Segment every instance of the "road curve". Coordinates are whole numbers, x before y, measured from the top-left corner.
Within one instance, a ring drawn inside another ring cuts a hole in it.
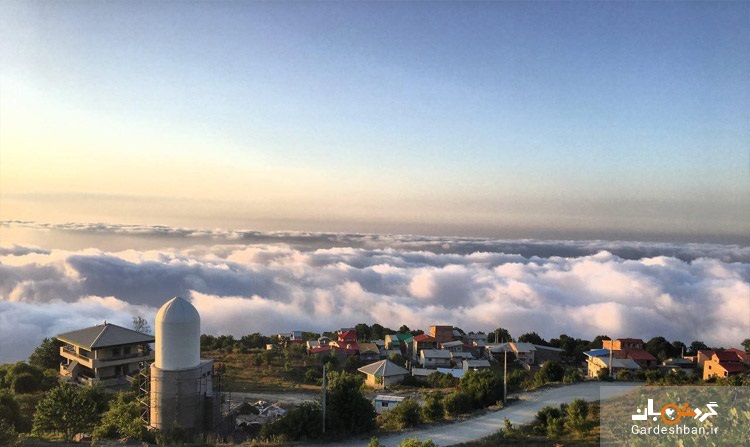
[[[601,397],[605,399],[621,394],[635,387],[642,386],[643,382],[618,382],[614,384],[604,382],[593,381],[547,389],[514,395],[520,399],[507,408],[489,413],[461,422],[437,425],[421,429],[411,430],[385,436],[379,438],[381,445],[388,447],[395,447],[404,439],[417,437],[421,440],[432,439],[437,446],[449,446],[480,439],[495,433],[504,426],[504,419],[508,418],[514,425],[524,424],[532,421],[539,410],[546,406],[558,406],[563,403],[569,403],[579,398],[589,401],[599,400],[601,391]],[[343,443],[315,445],[304,444],[308,447],[366,447],[370,440],[356,439],[350,439]]]

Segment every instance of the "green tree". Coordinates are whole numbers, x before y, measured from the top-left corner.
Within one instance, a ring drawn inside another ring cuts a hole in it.
[[[438,421],[443,419],[445,412],[443,404],[442,395],[439,391],[434,391],[424,395],[425,402],[421,409],[422,419],[426,421]]]
[[[398,353],[393,353],[389,355],[388,360],[402,367],[405,367],[406,363],[406,358],[402,355]]]
[[[581,381],[584,379],[583,376],[577,368],[571,368],[566,370],[563,377],[563,383],[568,384],[576,383]]]
[[[698,351],[701,350],[705,350],[710,348],[702,341],[694,341],[692,342],[691,342],[689,350],[692,355],[697,355]]]
[[[17,445],[18,441],[18,434],[12,425],[4,420],[0,420],[0,445],[10,447]]]
[[[603,367],[605,368],[602,368],[598,371],[597,376],[598,380],[603,381],[607,381],[611,380],[610,376],[610,372],[608,367]]]
[[[493,343],[508,342],[513,341],[511,335],[507,329],[500,327],[488,334],[488,342]]]
[[[360,323],[355,326],[355,330],[357,333],[357,338],[360,340],[370,340],[371,335],[370,333],[371,331],[370,326],[364,323]]]
[[[49,369],[58,369],[60,364],[60,347],[65,344],[55,338],[44,338],[40,345],[35,348],[34,352],[30,355],[29,360],[30,365],[42,370]]]
[[[518,337],[518,341],[521,342],[530,343],[538,345],[544,345],[544,346],[548,345],[547,341],[545,340],[535,332],[531,332],[529,333],[525,333]]]
[[[288,412],[285,416],[271,424],[264,425],[261,432],[261,437],[268,439],[275,436],[282,436],[289,440],[297,441],[300,440],[314,440],[322,437],[322,422],[321,418],[322,410],[320,404],[313,402],[305,402],[298,407]]]
[[[474,404],[472,396],[460,391],[456,391],[442,399],[445,412],[448,416],[453,417],[463,414],[469,413],[474,410]]]
[[[135,393],[117,393],[115,399],[111,401],[109,407],[102,417],[101,423],[96,426],[93,433],[95,438],[121,438],[125,437],[133,439],[143,439],[143,432],[145,425],[140,416],[140,409],[135,399]]]
[[[20,411],[20,406],[11,393],[5,390],[0,390],[0,421],[4,421],[16,431],[19,431],[19,426],[22,422],[22,417]]]
[[[409,327],[407,325],[403,325],[399,328],[398,333],[409,333],[410,331]]]
[[[742,343],[742,345],[745,351],[746,352],[750,353],[750,338],[746,338]]]
[[[647,351],[655,357],[660,361],[670,358],[678,356],[680,352],[676,352],[674,346],[663,337],[659,336],[653,338],[646,343],[644,347],[646,351]]]
[[[566,412],[565,425],[569,430],[582,436],[588,433],[590,429],[587,419],[589,407],[587,402],[581,399],[577,399],[567,406]]]
[[[534,386],[541,386],[553,382],[558,382],[562,381],[565,372],[563,367],[558,362],[552,361],[546,361],[535,375],[534,380]]]
[[[495,404],[497,401],[502,399],[502,380],[490,370],[473,371],[471,370],[466,372],[459,382],[459,390],[472,397],[476,408],[484,407]]]
[[[345,434],[359,434],[366,433],[375,428],[375,413],[371,401],[361,394],[362,378],[356,375],[345,372],[330,371],[328,375],[327,409],[326,420],[326,430],[330,432],[337,432]]]
[[[78,392],[71,384],[60,384],[59,386],[49,391],[37,405],[34,417],[32,433],[39,435],[52,432],[61,433],[66,442],[70,442],[76,433],[90,431],[97,421],[97,404],[90,397]]]

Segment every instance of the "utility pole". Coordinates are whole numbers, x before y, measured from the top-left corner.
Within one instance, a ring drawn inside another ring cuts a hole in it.
[[[326,366],[324,363],[323,368],[322,391],[322,433],[325,434],[326,416],[326,391],[327,383],[326,370]]]
[[[613,378],[614,376],[612,366],[613,358],[612,360],[613,354],[613,347],[614,347],[612,338],[610,338],[610,344],[609,355],[610,353],[609,369],[610,377]]]
[[[504,349],[504,368],[503,389],[504,387],[503,394],[503,406],[504,408],[507,404],[507,349]]]

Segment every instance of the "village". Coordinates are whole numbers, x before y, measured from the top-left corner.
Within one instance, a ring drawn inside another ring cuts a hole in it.
[[[372,405],[381,429],[393,431],[415,425],[389,422],[389,415],[406,402],[423,413],[431,411],[427,407],[440,400],[440,415],[424,416],[419,421],[434,422],[462,417],[484,408],[497,410],[507,405],[509,394],[551,386],[564,386],[586,381],[615,381],[673,385],[704,383],[740,384],[748,379],[750,353],[736,348],[709,349],[702,342],[693,342],[690,346],[656,337],[648,342],[638,338],[610,338],[602,336],[590,342],[565,336],[547,341],[532,331],[514,339],[503,327],[489,333],[465,331],[452,325],[433,325],[425,332],[402,326],[399,331],[362,323],[323,334],[296,330],[271,336],[257,334],[241,337],[200,335],[200,355],[213,359],[210,368],[203,373],[203,386],[218,396],[215,419],[224,421],[222,430],[233,432],[236,440],[250,439],[267,434],[291,411],[320,400],[325,381],[324,370],[359,376],[363,395]],[[147,368],[154,362],[156,337],[148,333],[150,327],[132,329],[106,323],[57,335],[60,380],[78,385],[116,390],[132,389],[141,394],[138,403],[145,424],[148,420],[149,406]],[[462,380],[482,374],[498,384],[485,402],[462,406],[449,400],[459,392]],[[280,381],[271,383],[261,380],[264,375]]]

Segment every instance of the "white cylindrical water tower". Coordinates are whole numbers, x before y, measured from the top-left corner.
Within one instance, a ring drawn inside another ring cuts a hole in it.
[[[200,315],[193,305],[180,297],[175,297],[163,305],[157,313],[155,324],[155,361],[151,366],[150,395],[150,425],[159,430],[169,430],[176,424],[195,433],[212,430],[218,418],[218,401],[213,394],[213,360],[200,360]]]
[[[194,306],[187,301],[180,297],[175,297],[163,305],[157,313],[155,325],[155,336],[156,340],[155,363],[157,368],[173,371],[194,368],[200,364],[200,315]]]

